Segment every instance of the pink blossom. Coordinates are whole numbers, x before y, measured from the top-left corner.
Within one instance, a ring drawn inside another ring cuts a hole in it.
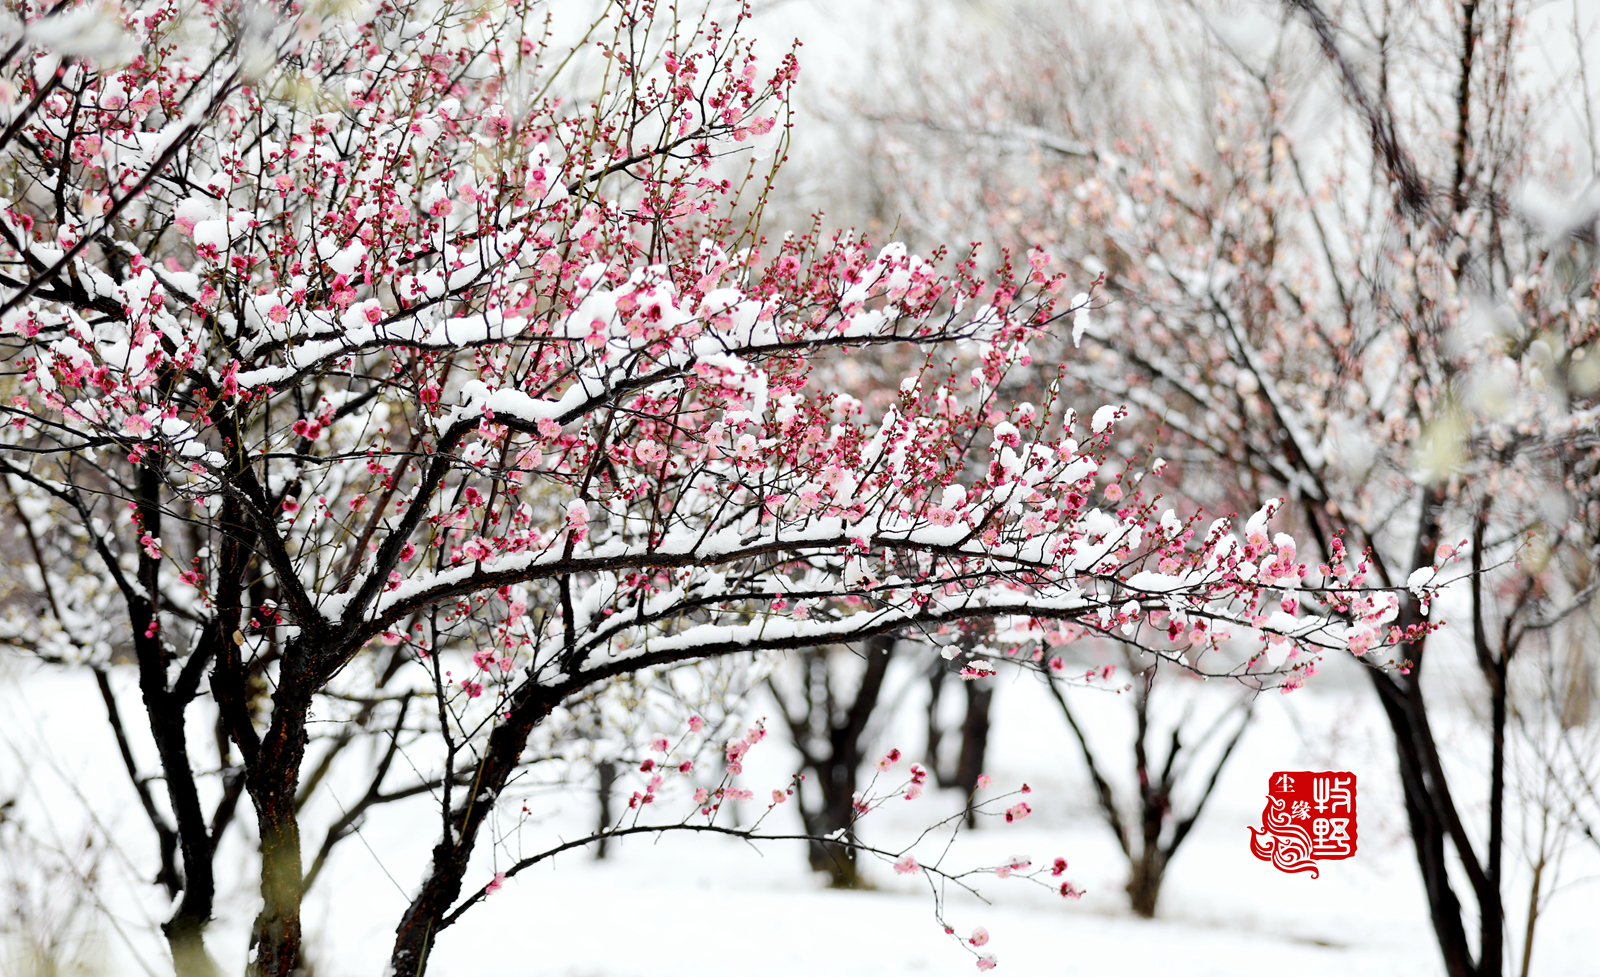
[[[1376,634],[1370,630],[1362,630],[1347,636],[1347,642],[1350,653],[1357,656],[1364,654],[1372,647]]]
[[[498,891],[502,886],[506,877],[506,872],[496,872],[490,882],[485,885],[485,893],[490,894]]]
[[[1009,823],[1027,817],[1031,812],[1031,806],[1025,802],[1019,802],[1006,810],[1005,815],[1005,820]]]
[[[566,511],[566,521],[575,542],[582,542],[588,536],[588,517],[587,504],[581,499],[575,499],[568,503]]]
[[[666,458],[668,453],[666,448],[655,441],[646,439],[635,446],[634,453],[639,462],[646,467],[652,467],[657,465]]]
[[[976,965],[980,971],[988,971],[997,968],[997,960],[995,956],[991,954],[987,954],[978,958]]]
[[[973,946],[980,947],[986,944],[990,941],[990,935],[986,928],[979,926],[973,930],[967,942]]]
[[[1015,856],[1010,862],[997,868],[994,874],[999,878],[1009,878],[1013,873],[1024,871],[1031,866],[1031,861],[1025,856]]]
[[[980,774],[976,780],[976,785],[978,789],[988,789],[992,783],[992,779],[990,775],[986,774]]]
[[[920,866],[914,857],[907,855],[894,863],[893,868],[896,873],[904,875],[917,874],[920,870]]]

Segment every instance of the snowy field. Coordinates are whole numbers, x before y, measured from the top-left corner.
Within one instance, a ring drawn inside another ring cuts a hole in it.
[[[994,819],[957,839],[943,865],[952,868],[1000,864],[1020,853],[1042,862],[1064,854],[1086,896],[1074,904],[1018,880],[981,879],[986,905],[969,896],[951,895],[945,916],[961,935],[984,925],[1003,973],[1022,974],[1223,975],[1442,974],[1408,840],[1384,724],[1355,668],[1331,668],[1308,691],[1262,697],[1257,716],[1197,828],[1169,870],[1157,920],[1136,920],[1126,910],[1122,859],[1093,806],[1082,765],[1054,706],[1030,680],[1004,680],[996,698],[991,772],[999,789],[1030,783],[1034,815],[1012,826]],[[446,976],[646,977],[716,973],[762,975],[973,974],[975,957],[940,932],[925,876],[897,876],[886,863],[872,865],[873,891],[831,892],[806,871],[803,849],[791,842],[763,845],[679,835],[624,840],[605,863],[577,851],[517,877],[442,936],[430,973]],[[4,786],[26,818],[48,809],[51,820],[31,822],[66,848],[90,822],[113,843],[103,855],[95,891],[106,907],[96,926],[100,973],[132,974],[163,969],[156,923],[166,909],[148,880],[154,861],[150,833],[119,765],[91,688],[54,673],[10,669],[3,688]],[[306,907],[306,934],[318,977],[380,973],[407,885],[417,878],[438,819],[424,804],[381,809],[359,836],[342,844]],[[1359,775],[1360,852],[1352,860],[1324,864],[1320,878],[1284,875],[1249,854],[1247,825],[1259,822],[1266,776],[1276,769],[1350,769]],[[1564,887],[1540,921],[1532,974],[1593,975],[1592,921],[1600,911],[1595,849],[1573,846],[1563,867]],[[228,972],[242,971],[244,936],[254,902],[243,831],[235,830],[232,855],[222,853],[220,918],[208,941]],[[935,791],[922,801],[889,805],[862,824],[865,841],[893,848],[959,801]],[[591,787],[544,797],[548,815],[517,839],[529,847],[584,833],[594,818]],[[1077,697],[1097,745],[1109,752],[1132,735],[1129,702],[1109,693]],[[763,795],[792,771],[794,760],[776,733],[752,751],[741,782]],[[897,716],[878,744],[921,753],[919,683],[902,673]],[[1520,961],[1527,873],[1514,836],[1508,845],[1510,958]],[[799,829],[790,806],[766,824],[774,832]],[[920,861],[934,861],[940,842],[914,849]],[[1198,695],[1229,694],[1227,689],[1190,683]],[[481,884],[494,869],[487,863],[468,876]],[[747,718],[773,714],[753,699]],[[760,808],[746,801],[745,821]]]

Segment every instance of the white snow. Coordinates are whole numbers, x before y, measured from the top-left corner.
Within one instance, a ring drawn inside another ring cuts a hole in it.
[[[989,766],[997,790],[1029,782],[1034,815],[1012,826],[993,820],[955,840],[947,865],[999,865],[1022,852],[1039,864],[1061,854],[1087,896],[1075,904],[1015,880],[977,879],[989,905],[952,891],[944,912],[960,935],[984,925],[1003,975],[1059,974],[1210,977],[1432,977],[1443,974],[1416,871],[1384,720],[1353,662],[1332,662],[1306,691],[1266,697],[1193,834],[1169,869],[1157,920],[1130,918],[1121,889],[1126,866],[1095,810],[1092,791],[1056,707],[1034,683],[1001,669]],[[974,974],[973,959],[937,926],[925,876],[896,876],[886,864],[869,863],[874,891],[829,892],[805,869],[803,845],[669,835],[620,841],[606,863],[575,850],[518,876],[442,934],[429,972],[437,977],[636,977],[698,977],[708,971],[780,977]],[[127,938],[103,927],[108,973],[142,973],[133,951],[159,971],[163,953],[156,925],[167,907],[147,878],[154,850],[103,722],[86,722],[83,703],[94,700],[92,680],[12,667],[0,677],[7,783],[16,783],[19,757],[34,763],[21,797],[27,813],[49,804],[55,836],[67,840],[92,819],[116,838],[125,857],[108,861],[99,888]],[[426,798],[376,810],[358,835],[341,844],[306,905],[306,934],[320,973],[338,976],[371,973],[386,956],[407,884],[422,872],[437,820]],[[1249,855],[1247,825],[1259,823],[1266,777],[1282,769],[1350,769],[1359,775],[1360,842],[1354,859],[1324,864],[1320,878],[1285,874]],[[247,807],[219,857],[219,905],[208,941],[224,972],[240,972],[257,893],[247,866],[253,852]],[[1581,884],[1559,892],[1539,922],[1534,973],[1587,973],[1593,895]],[[592,788],[532,791],[537,817],[507,840],[532,850],[588,832],[594,816]],[[1121,790],[1133,724],[1127,696],[1078,690],[1068,695]],[[929,820],[959,808],[955,795],[934,790],[916,803],[897,800],[861,824],[866,840],[893,847],[909,843]],[[891,695],[903,705],[870,746],[869,757],[896,746],[918,757],[924,682],[910,667],[890,674]],[[796,760],[775,732],[747,756],[739,784],[757,792],[740,810],[746,824],[765,808],[767,787],[784,784]],[[1219,684],[1180,683],[1154,699],[1156,724],[1172,723],[1190,694],[1213,711],[1234,691]],[[1442,745],[1475,726],[1469,714],[1447,707],[1437,718]],[[466,880],[475,889],[504,867],[511,847],[497,860],[480,852]],[[1572,848],[1562,876],[1577,879],[1596,872],[1592,849]],[[1518,955],[1526,878],[1507,884]],[[792,803],[778,807],[766,826],[775,832],[798,829]],[[308,837],[317,838],[338,807],[308,808]],[[778,715],[763,696],[744,704],[746,721]],[[116,668],[113,685],[136,701],[135,675]],[[509,790],[500,802],[509,827],[524,796]],[[334,794],[346,802],[364,781],[334,780]],[[924,864],[936,860],[942,840],[911,849]],[[135,753],[147,768],[155,759],[146,740],[135,735]],[[618,786],[622,804],[636,786],[627,770]]]

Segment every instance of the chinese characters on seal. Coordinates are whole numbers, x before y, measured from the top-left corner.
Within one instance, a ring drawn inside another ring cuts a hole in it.
[[[1268,778],[1267,801],[1259,828],[1252,826],[1250,845],[1253,854],[1287,873],[1310,872],[1313,878],[1318,876],[1317,862],[1346,859],[1355,855],[1357,846],[1356,775],[1350,772],[1306,771],[1278,771]]]

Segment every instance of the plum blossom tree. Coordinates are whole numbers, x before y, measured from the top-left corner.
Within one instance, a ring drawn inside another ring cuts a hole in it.
[[[4,53],[0,142],[0,322],[8,385],[0,469],[31,554],[36,597],[9,606],[8,637],[54,663],[138,674],[140,726],[108,678],[98,686],[142,807],[162,841],[161,883],[174,902],[164,929],[178,973],[214,972],[203,934],[215,910],[215,850],[242,803],[259,843],[259,912],[251,928],[250,973],[283,976],[299,966],[305,890],[370,805],[431,793],[439,815],[423,878],[396,924],[392,971],[421,974],[442,931],[537,855],[470,891],[468,872],[533,736],[557,728],[567,706],[620,677],[691,661],[896,636],[939,646],[966,620],[993,620],[993,638],[963,659],[966,675],[988,675],[1004,657],[1041,658],[1047,621],[1119,635],[1219,674],[1298,682],[1323,648],[1340,648],[1390,618],[1399,599],[1341,563],[1310,568],[1264,506],[1242,530],[1180,518],[1137,490],[1100,492],[1120,409],[1103,405],[1083,425],[1051,386],[1039,406],[1005,398],[1006,379],[1075,304],[1040,261],[979,276],[970,258],[946,274],[900,247],[810,233],[760,236],[762,202],[783,147],[795,56],[760,66],[738,28],[641,0],[607,5],[593,22],[572,24],[528,1],[379,0],[362,11],[152,0],[122,5],[21,4]],[[313,711],[343,716],[375,742],[368,790],[307,863],[305,804],[350,739],[313,736]],[[870,411],[844,363],[869,347],[905,364],[904,380]],[[401,740],[429,748],[437,768],[409,787],[388,784]],[[161,790],[139,774],[127,740],[148,734],[157,749]],[[195,716],[215,725],[215,744],[194,742]],[[629,810],[652,803],[654,777]]]

